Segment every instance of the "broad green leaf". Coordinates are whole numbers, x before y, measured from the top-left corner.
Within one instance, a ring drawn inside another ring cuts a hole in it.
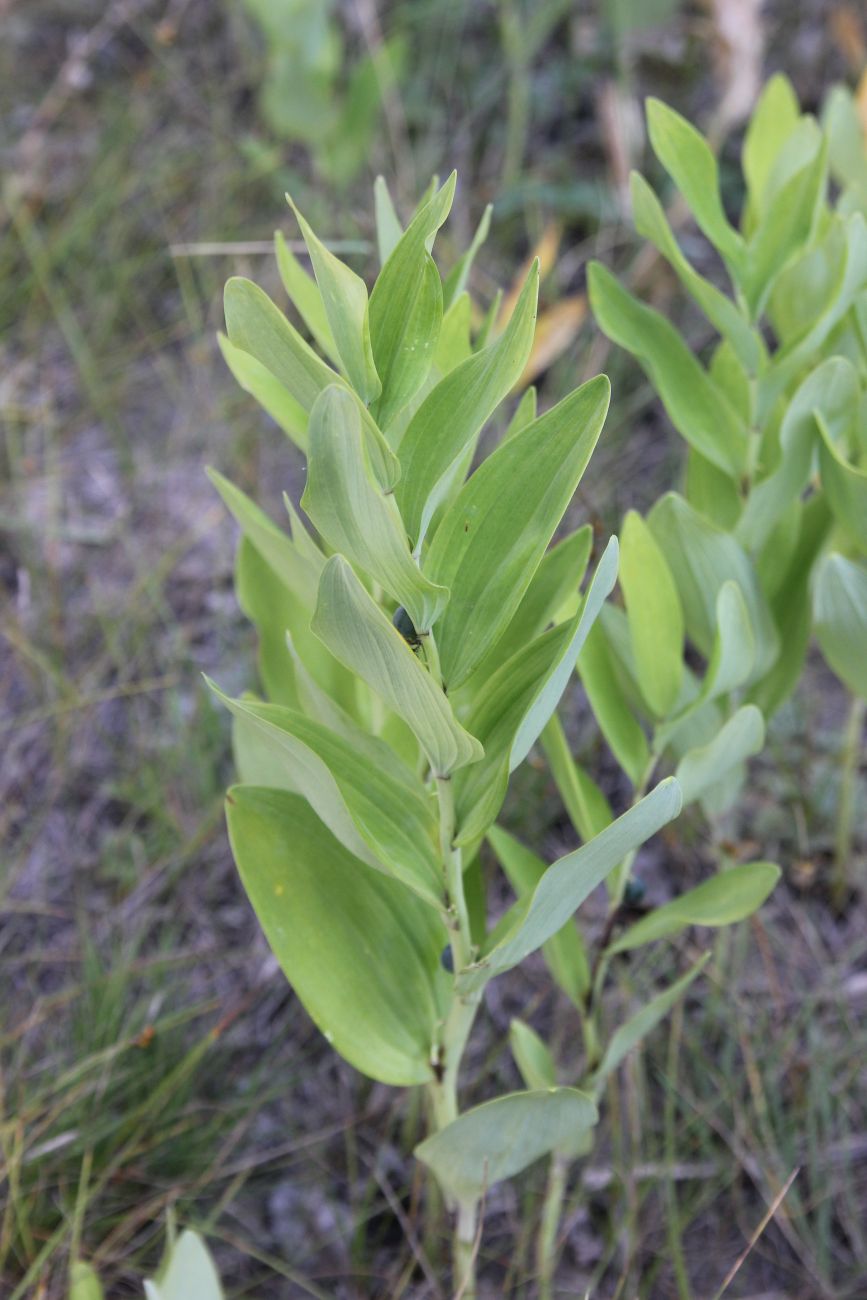
[[[576,489],[602,429],[610,392],[608,379],[604,375],[588,382],[492,453],[472,475],[440,522],[424,565],[425,574],[451,592],[449,603],[437,626],[437,644],[444,680],[452,690],[465,680],[508,626]]]
[[[683,995],[691,983],[703,970],[710,956],[707,952],[687,974],[666,990],[655,997],[616,1030],[609,1041],[601,1062],[594,1074],[594,1091],[597,1096],[601,1093],[603,1083],[618,1067],[628,1053],[654,1029]]]
[[[465,291],[472,265],[478,252],[488,235],[494,205],[487,204],[468,248],[448,274],[444,283],[444,301],[446,308],[450,307]]]
[[[724,725],[714,739],[704,746],[688,751],[678,764],[675,774],[682,790],[684,805],[704,797],[727,773],[761,750],[764,742],[765,727],[761,713],[753,704],[741,706]]]
[[[649,749],[646,736],[626,697],[613,660],[606,630],[600,623],[590,632],[578,661],[578,671],[594,716],[612,752],[635,788],[641,783],[649,762]]]
[[[448,181],[415,216],[390,255],[377,280],[370,298],[370,330],[373,353],[382,388],[373,413],[380,426],[386,431],[395,417],[417,393],[424,381],[432,363],[443,317],[443,292],[439,273],[428,251],[428,243],[447,218],[453,198],[456,176],[453,172]]]
[[[236,277],[227,282],[224,293],[224,308],[229,339],[233,345],[250,354],[278,379],[305,411],[309,411],[321,391],[330,385],[346,383],[339,374],[319,358],[267,295],[251,281]],[[384,490],[394,487],[400,474],[400,465],[363,403],[358,402],[374,474]]]
[[[70,1285],[69,1300],[103,1300],[104,1292],[98,1275],[91,1265],[81,1260],[75,1260],[72,1264],[70,1270]]]
[[[680,812],[682,802],[679,782],[669,777],[592,840],[550,866],[508,933],[459,978],[466,991],[482,987],[495,975],[512,968],[556,934],[593,891],[626,856],[636,850]]]
[[[508,326],[496,340],[448,373],[428,394],[410,422],[398,451],[403,474],[397,489],[397,499],[410,536],[419,547],[429,524],[449,485],[450,472],[472,446],[486,420],[512,388],[522,371],[531,348],[535,325],[539,272],[535,262]]]
[[[337,361],[338,354],[320,290],[315,280],[301,265],[290,248],[281,231],[275,232],[275,252],[280,278],[289,297],[320,349],[332,360]]]
[[[577,1007],[583,1008],[590,985],[590,969],[584,940],[571,916],[566,922],[542,947],[543,955],[555,981]],[[547,870],[547,864],[501,827],[493,825],[488,832],[487,839],[519,900],[532,894]]]
[[[387,183],[383,176],[379,175],[375,178],[374,187],[375,221],[378,253],[380,265],[384,266],[399,240],[403,232]]]
[[[781,873],[779,867],[769,862],[753,862],[729,868],[667,903],[656,908],[626,930],[608,949],[609,955],[628,951],[679,933],[692,925],[716,928],[736,923],[752,915],[766,900],[779,880]]]
[[[589,841],[613,821],[613,814],[604,793],[573,759],[560,719],[555,712],[542,733],[541,741],[553,779],[572,823],[582,840]]]
[[[779,639],[752,563],[734,537],[694,511],[685,500],[674,493],[667,493],[653,508],[648,518],[648,524],[664,555],[673,574],[683,609],[687,636],[707,659],[712,655],[716,628],[716,602],[720,587],[727,579],[736,582],[745,601],[756,644],[755,675],[760,677],[771,667],[779,651]]]
[[[835,518],[851,535],[863,552],[867,552],[867,473],[849,463],[841,451],[820,412],[816,412],[816,422],[820,433],[819,460],[822,484]]]
[[[291,438],[302,451],[307,451],[307,413],[280,381],[251,354],[237,347],[223,334],[218,334],[218,342],[222,355],[239,386],[253,397],[286,434]]]
[[[465,1112],[454,1121],[415,1148],[415,1155],[432,1170],[444,1192],[458,1203],[475,1203],[493,1185],[520,1172],[545,1154],[574,1139],[576,1133],[592,1127],[598,1120],[597,1108],[586,1094],[572,1088],[554,1088],[541,1091],[519,1092],[505,1095]]]
[[[180,1236],[171,1251],[165,1268],[157,1281],[149,1280],[145,1282],[147,1300],[199,1300],[223,1300],[223,1290],[214,1264],[202,1238],[195,1232],[186,1229]]]
[[[745,133],[742,154],[742,166],[747,185],[750,215],[754,223],[763,214],[765,190],[773,167],[782,147],[796,126],[800,113],[797,97],[789,79],[781,74],[776,74],[767,82],[757,103]]]
[[[638,301],[599,262],[592,262],[588,270],[588,286],[591,305],[599,326],[611,340],[634,354],[653,384],[674,426],[687,442],[721,470],[737,477],[744,467],[747,447],[747,432],[737,413],[674,328],[660,313]]]
[[[691,266],[677,243],[663,208],[656,195],[640,174],[633,172],[631,178],[631,193],[634,223],[639,234],[650,241],[671,265],[684,287],[720,334],[729,341],[744,368],[752,375],[759,369],[763,351],[759,337],[733,301]]]
[[[743,262],[744,246],[742,238],[728,221],[721,203],[717,162],[707,142],[687,120],[659,100],[651,98],[647,102],[647,123],[650,142],[655,154],[680,191],[700,228],[735,274]]]
[[[621,532],[620,583],[625,603],[637,678],[643,695],[653,714],[662,719],[670,713],[679,695],[683,671],[684,625],[680,602],[671,572],[661,551],[646,523],[636,511],[629,511],[625,518]]]
[[[556,1087],[556,1068],[550,1050],[536,1032],[526,1022],[514,1017],[510,1023],[509,1036],[510,1048],[525,1085],[530,1090],[542,1091]]]
[[[347,391],[333,385],[322,392],[310,412],[307,484],[300,504],[329,545],[378,582],[401,605],[406,608],[417,631],[426,634],[449,600],[447,589],[428,580],[413,561],[393,495],[382,493],[369,468],[357,404]]]
[[[813,609],[815,633],[824,656],[831,668],[852,692],[867,700],[867,579],[867,568],[834,552],[825,556],[818,566],[813,579]]]
[[[571,676],[578,655],[616,580],[617,544],[612,538],[597,568],[581,608],[571,621],[549,630],[518,651],[496,671],[478,695],[469,713],[468,726],[481,740],[485,750],[485,760],[459,777],[456,787],[459,831],[456,843],[469,846],[479,840],[496,817],[505,796],[509,775],[527,754],[555,710]]]
[[[292,626],[303,629],[303,624],[309,621],[309,614],[285,584],[278,579],[271,568],[247,538],[242,537],[237,553],[235,569],[235,591],[240,608],[255,627],[258,635],[258,650],[257,661],[260,679],[269,698],[277,702],[292,706],[298,703],[293,666],[286,647],[286,631]],[[324,662],[336,663],[330,655]],[[342,665],[335,665],[343,672]]]
[[[367,289],[363,280],[322,244],[291,199],[286,196],[295,214],[309,253],[331,332],[346,375],[365,405],[369,405],[380,395],[381,385],[372,353]]]
[[[799,497],[809,480],[818,436],[816,417],[818,412],[834,440],[844,439],[856,417],[859,392],[858,376],[850,362],[840,357],[831,357],[819,364],[799,386],[787,407],[779,432],[779,457],[769,474],[754,486],[736,530],[739,541],[751,550],[758,550],[765,544],[781,515]]]
[[[747,271],[742,278],[745,294],[755,320],[761,314],[777,275],[813,235],[827,186],[827,148],[816,124],[805,118],[796,131],[812,126],[812,134],[805,139],[798,153],[802,160],[812,145],[813,155],[794,173],[771,199],[751,238],[747,252]]]
[[[259,743],[257,785],[302,794],[332,833],[346,848],[367,865],[396,877],[436,908],[442,903],[442,879],[436,848],[437,825],[422,783],[410,773],[394,776],[395,759],[386,743],[370,738],[360,752],[351,741],[297,711],[270,704],[229,698],[209,682],[217,697],[237,717],[256,730]],[[268,758],[267,776],[262,775],[262,760]],[[372,763],[371,741],[379,751]]]
[[[311,627],[336,658],[363,679],[414,730],[436,776],[445,777],[458,768],[483,757],[482,745],[457,722],[445,694],[416,658],[404,639],[374,602],[343,557],[335,555],[326,564],[320,581],[319,596]]]
[[[815,323],[829,307],[831,298],[836,295],[848,254],[848,233],[846,220],[836,212],[828,221],[821,236],[799,252],[777,276],[767,306],[767,315],[778,344],[774,365],[809,332]],[[773,376],[773,367],[770,376],[766,371],[765,383]]]
[[[495,327],[499,318],[504,296],[503,289],[498,287],[477,331],[475,339],[475,347],[477,351],[482,350],[496,333]]]
[[[246,891],[275,956],[309,1014],[335,1049],[365,1075],[391,1085],[412,1085],[431,1081],[431,1049],[443,1011],[440,955],[448,935],[435,913],[396,881],[366,869],[334,837],[303,799],[285,792],[240,786],[228,791],[227,818],[233,853]]]

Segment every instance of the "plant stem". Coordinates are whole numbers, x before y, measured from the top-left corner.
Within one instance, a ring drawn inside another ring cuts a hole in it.
[[[841,756],[839,792],[835,828],[833,872],[831,885],[832,903],[836,910],[841,911],[845,905],[850,884],[849,866],[851,857],[856,779],[860,752],[861,736],[867,707],[861,697],[853,696],[850,707]]]
[[[557,1238],[563,1207],[569,1163],[563,1155],[555,1153],[550,1160],[548,1179],[537,1238],[536,1261],[539,1300],[553,1300],[553,1281],[557,1260]]]
[[[436,1132],[454,1121],[459,1114],[457,1088],[461,1061],[480,1001],[480,992],[466,994],[458,990],[458,974],[473,961],[472,935],[464,888],[462,853],[455,845],[456,815],[453,786],[450,775],[436,775],[438,801],[440,849],[446,905],[446,922],[449,932],[454,974],[451,1005],[442,1026],[435,1063],[435,1079],[429,1086],[433,1127]],[[476,1300],[475,1245],[478,1202],[454,1202],[449,1207],[455,1216],[453,1240],[453,1286],[463,1300]],[[431,673],[441,682],[437,650],[432,634],[425,638],[424,653]]]

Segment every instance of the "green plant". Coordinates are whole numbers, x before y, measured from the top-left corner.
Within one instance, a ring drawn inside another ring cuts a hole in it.
[[[309,150],[317,168],[330,183],[340,186],[348,184],[368,157],[382,115],[383,101],[392,87],[402,61],[402,44],[396,39],[357,59],[344,79],[346,52],[333,0],[244,0],[244,5],[260,29],[266,48],[265,71],[259,94],[260,111],[268,127],[278,139],[297,142]]]
[[[178,1238],[170,1228],[163,1260],[155,1278],[144,1281],[145,1300],[185,1300],[188,1296],[198,1300],[222,1300],[223,1293],[215,1266],[201,1236],[187,1228]],[[103,1289],[97,1272],[93,1266],[82,1260],[73,1260],[70,1272],[69,1300],[103,1300]]]
[[[246,495],[214,473],[214,482],[242,530],[237,576],[239,601],[259,631],[261,676],[270,702],[219,695],[232,714],[240,782],[226,796],[229,832],[239,873],[272,948],[308,1012],[337,1051],[364,1074],[392,1085],[425,1087],[430,1131],[415,1153],[433,1171],[455,1216],[453,1278],[456,1294],[474,1296],[479,1207],[487,1188],[547,1153],[584,1146],[596,1118],[595,1086],[696,975],[702,963],[587,1056],[586,1090],[541,1083],[460,1112],[458,1090],[461,1061],[486,985],[538,949],[569,945],[583,1010],[589,986],[585,949],[570,918],[603,880],[624,882],[636,848],[680,811],[680,785],[666,778],[648,794],[649,770],[629,811],[580,825],[583,845],[548,867],[534,857],[532,879],[519,881],[515,903],[490,927],[479,853],[487,835],[499,850],[504,838],[494,827],[513,773],[546,730],[617,577],[618,542],[609,542],[583,595],[578,594],[590,558],[591,529],[582,527],[548,548],[599,437],[608,403],[608,380],[597,376],[537,418],[533,390],[524,395],[498,444],[470,474],[482,430],[522,374],[533,343],[539,269],[533,264],[510,318],[496,334],[497,300],[480,324],[465,284],[480,237],[442,279],[430,252],[454,193],[455,176],[429,192],[403,231],[384,185],[377,187],[377,235],[383,264],[373,290],[328,251],[296,211],[316,278],[311,278],[278,236],[277,253],[284,284],[321,357],[259,288],[237,278],[226,285],[224,354],[237,378],[267,409],[307,457],[306,484],[301,504],[318,536],[312,535],[287,497],[292,535],[282,532]],[[716,882],[712,923],[747,914],[768,892],[772,876],[762,869],[744,897],[729,874]]]
[[[834,892],[838,904],[845,897],[851,803],[846,796],[867,693],[863,646],[867,632],[867,444],[862,421],[867,355],[867,190],[864,138],[850,99],[841,90],[830,96],[822,128],[814,118],[801,114],[791,84],[781,75],[769,81],[746,131],[742,152],[745,198],[738,227],[730,222],[721,200],[716,160],[704,138],[687,121],[658,101],[648,101],[650,144],[697,224],[721,260],[732,288],[727,295],[693,266],[677,242],[661,203],[642,176],[631,177],[636,230],[656,248],[720,337],[705,366],[665,317],[633,296],[598,262],[589,269],[590,300],[598,322],[610,338],[635,354],[688,447],[683,498],[671,495],[654,507],[649,522],[684,595],[686,636],[704,656],[711,652],[713,626],[707,605],[720,580],[735,579],[752,599],[749,622],[757,653],[746,697],[770,716],[794,690],[800,678],[812,630],[829,666],[856,697],[844,755]],[[829,196],[829,171],[840,189],[834,200]]]

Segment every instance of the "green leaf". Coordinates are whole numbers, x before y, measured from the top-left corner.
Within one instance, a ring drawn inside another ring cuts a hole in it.
[[[432,363],[443,317],[443,292],[439,273],[428,251],[429,242],[448,216],[454,193],[456,174],[452,173],[448,181],[418,212],[390,255],[377,280],[370,299],[370,330],[373,353],[383,388],[373,413],[381,427],[386,431],[395,417],[417,393],[424,381]]]
[[[525,1022],[514,1017],[510,1022],[509,1037],[510,1048],[525,1085],[530,1090],[544,1091],[556,1087],[556,1067],[550,1051],[538,1034]]]
[[[582,840],[587,841],[605,829],[614,819],[609,803],[602,791],[573,759],[561,722],[556,712],[545,726],[541,739],[551,773],[573,826]]]
[[[387,1084],[408,1086],[432,1081],[430,1057],[443,1010],[439,958],[448,934],[435,913],[394,880],[368,870],[336,840],[303,799],[285,792],[241,786],[231,789],[227,797],[227,818],[233,853],[245,888],[272,950],[303,1005],[334,1048],[362,1073]]]
[[[184,1230],[171,1251],[166,1265],[158,1281],[146,1280],[144,1284],[147,1300],[189,1300],[193,1296],[198,1300],[223,1300],[223,1291],[215,1266],[201,1237],[195,1232]]]
[[[763,746],[765,730],[761,712],[752,704],[741,706],[724,725],[715,738],[705,745],[687,752],[678,764],[675,774],[682,790],[684,806],[704,796],[725,776],[749,757],[759,752]]]
[[[452,690],[464,682],[508,626],[577,487],[603,426],[610,393],[608,378],[599,375],[494,451],[478,468],[450,506],[438,528],[424,565],[426,575],[451,591],[450,601],[437,627],[437,643],[444,679]]]
[[[716,928],[736,923],[752,915],[766,900],[779,880],[781,873],[779,867],[769,862],[753,862],[729,868],[669,902],[655,909],[627,929],[608,949],[609,954],[625,952],[674,935],[693,925]]]
[[[690,505],[726,531],[734,530],[741,515],[742,505],[737,482],[728,474],[702,456],[693,447],[689,447],[687,453],[684,494]]]
[[[832,553],[825,556],[816,569],[813,580],[813,608],[815,633],[824,656],[831,668],[853,693],[867,701],[867,569],[837,553]]]
[[[742,166],[747,185],[750,212],[754,222],[763,214],[765,191],[774,165],[784,144],[794,130],[800,115],[798,100],[790,81],[783,74],[776,74],[766,83],[754,110],[745,134],[742,152]]]
[[[535,326],[539,276],[538,263],[534,263],[508,326],[494,342],[453,369],[427,395],[410,422],[398,451],[403,474],[397,489],[397,499],[410,536],[419,547],[428,526],[450,483],[450,473],[473,444],[486,420],[519,378],[530,352]]]
[[[637,512],[631,511],[626,515],[621,532],[620,582],[623,593],[638,682],[644,697],[652,712],[660,719],[669,715],[679,695],[683,671],[684,625],[680,602],[671,572],[661,551],[646,523]]]
[[[70,1287],[69,1300],[103,1300],[104,1293],[98,1275],[91,1265],[81,1260],[74,1260],[70,1269]]]
[[[522,395],[516,407],[512,417],[503,436],[504,442],[523,430],[537,418],[537,389],[531,385]]]
[[[252,355],[235,346],[224,334],[218,334],[218,343],[224,359],[239,386],[256,400],[268,414],[302,451],[307,451],[307,413],[278,379]]]
[[[228,279],[224,293],[224,308],[228,336],[234,346],[250,354],[275,376],[304,410],[308,411],[322,389],[338,379],[336,372],[320,359],[263,290],[251,281],[238,277]]]
[[[282,313],[261,289],[250,281],[235,277],[227,282],[224,294],[226,324],[231,343],[256,359],[285,387],[305,411],[309,411],[323,389],[333,384],[346,384],[339,374],[317,356]],[[366,408],[357,397],[372,466],[377,479],[384,490],[393,488],[400,474],[400,465]]]
[[[864,131],[860,117],[858,104],[849,88],[843,85],[836,85],[830,89],[822,111],[822,126],[828,141],[830,169],[840,187],[853,187],[861,204],[867,207],[867,153],[864,142]]]
[[[314,279],[301,265],[290,248],[281,231],[275,232],[275,252],[280,278],[289,297],[320,349],[332,360],[337,360],[337,349],[319,288]]]
[[[771,198],[751,238],[747,253],[747,270],[742,280],[746,297],[755,319],[761,314],[777,275],[793,257],[813,236],[827,187],[827,148],[818,128],[811,119],[804,119],[795,132],[805,135],[796,152],[799,159],[813,153]]]
[[[493,976],[515,966],[557,933],[589,895],[625,857],[639,847],[680,812],[682,801],[678,782],[669,777],[604,830],[593,840],[555,862],[546,872],[509,931],[459,978],[467,992],[485,985]]]
[[[727,579],[736,582],[745,601],[756,644],[755,676],[760,677],[771,667],[779,651],[779,638],[751,561],[733,536],[696,512],[684,499],[674,493],[667,493],[653,508],[648,518],[648,524],[664,555],[673,574],[683,609],[687,636],[707,659],[712,655],[716,629],[716,603],[720,588]]]
[[[770,717],[795,688],[801,676],[810,638],[812,615],[809,581],[816,558],[824,544],[831,522],[824,494],[817,494],[803,508],[798,503],[799,525],[798,541],[784,576],[772,598],[772,612],[779,634],[781,646],[780,654],[772,669],[752,689],[749,697],[762,711],[766,718]]]
[[[438,827],[421,781],[397,760],[387,744],[370,736],[361,750],[350,740],[296,711],[276,705],[228,698],[209,680],[210,688],[233,714],[255,729],[258,741],[256,785],[302,794],[333,835],[355,856],[373,868],[394,876],[434,907],[442,906],[442,883],[436,844]]]
[[[701,973],[710,957],[709,953],[699,959],[689,972],[669,988],[655,997],[616,1030],[609,1041],[601,1062],[594,1074],[594,1091],[598,1096],[606,1078],[616,1070],[628,1053],[660,1023],[686,991],[695,978]]]
[[[832,511],[837,520],[849,533],[863,552],[867,552],[867,473],[850,464],[842,453],[821,413],[817,411],[815,417],[820,436],[819,449],[819,460],[822,483]]]
[[[349,381],[366,406],[379,396],[381,387],[372,352],[367,288],[362,279],[328,250],[316,236],[292,200],[286,196],[296,216],[309,253],[330,328],[339,355]]]
[[[727,579],[719,589],[716,605],[717,624],[713,648],[707,671],[697,701],[714,699],[741,686],[752,676],[756,655],[756,646],[748,610],[740,588],[736,582]]]
[[[570,622],[553,628],[516,653],[497,670],[481,690],[469,712],[468,727],[481,739],[485,750],[485,760],[459,777],[456,788],[459,832],[456,842],[464,846],[481,838],[497,814],[504,798],[510,772],[522,761],[552,715],[569,680],[578,654],[616,579],[617,542],[612,538],[597,568],[581,609]]]
[[[444,301],[446,308],[450,307],[465,291],[471,269],[478,251],[486,239],[489,231],[493,209],[493,204],[487,204],[468,248],[448,274],[444,284]]]
[[[377,175],[374,185],[375,224],[380,265],[384,266],[401,237],[403,230],[399,219],[386,181],[382,175]]]
[[[591,305],[599,326],[611,340],[634,354],[653,384],[674,426],[687,442],[725,473],[739,477],[745,463],[747,447],[747,432],[740,417],[674,328],[663,315],[635,299],[599,262],[592,262],[588,270],[588,286]]]
[[[759,383],[758,415],[761,419],[772,407],[777,398],[805,367],[815,365],[815,356],[834,330],[858,301],[867,283],[867,222],[863,213],[857,211],[845,218],[845,255],[836,260],[836,274],[828,280],[824,307],[817,316],[776,354],[773,365]],[[828,239],[834,239],[834,233],[829,230]]]
[[[449,600],[448,590],[427,580],[413,561],[393,495],[382,493],[369,467],[357,404],[348,392],[333,385],[322,392],[311,410],[308,435],[310,444],[307,482],[301,503],[309,518],[332,548],[341,553],[381,585],[401,605],[406,608],[417,631],[426,634]]]
[[[561,928],[542,945],[543,955],[555,981],[577,1007],[584,1009],[586,996],[590,986],[590,967],[583,938],[571,916]],[[488,832],[487,838],[519,900],[532,894],[547,870],[547,864],[501,827],[493,826]]]
[[[843,357],[831,357],[817,365],[800,385],[786,408],[779,435],[779,457],[769,474],[753,487],[736,531],[739,542],[756,551],[766,543],[774,527],[784,512],[801,494],[809,479],[818,437],[817,412],[835,439],[844,438],[856,417],[859,394],[858,376],[852,364]]]
[[[279,529],[256,503],[238,488],[214,469],[208,468],[206,474],[219,493],[225,505],[240,526],[244,535],[256,549],[277,577],[301,600],[306,602],[311,608],[315,600],[319,576],[324,560],[322,555],[320,566],[314,567],[309,560],[302,558],[291,539]]]
[[[706,141],[687,120],[659,100],[651,98],[647,102],[647,120],[649,139],[655,154],[680,191],[700,228],[735,274],[743,263],[744,245],[741,237],[728,221],[721,203],[717,162]]]
[[[607,632],[600,622],[591,632],[586,641],[578,661],[578,671],[594,716],[610,749],[635,788],[641,783],[649,762],[649,749],[646,736],[631,707],[623,689],[611,651]]]
[[[335,555],[325,564],[320,582],[318,603],[311,627],[337,659],[363,679],[410,727],[418,738],[435,774],[444,777],[465,764],[474,762],[483,756],[482,746],[457,721],[445,695],[418,661],[406,642],[374,602],[343,557]]]
[[[763,350],[759,336],[753,330],[734,302],[691,266],[678,245],[663,208],[656,195],[640,174],[633,172],[631,178],[631,193],[634,223],[638,233],[651,242],[670,264],[687,291],[722,337],[728,339],[738,358],[749,374],[755,374],[759,368]]]
[[[572,1088],[556,1088],[543,1091],[519,1092],[505,1095],[465,1112],[454,1121],[416,1147],[415,1155],[432,1170],[444,1192],[458,1203],[475,1203],[493,1185],[520,1172],[542,1156],[574,1138],[577,1132],[590,1128],[597,1122],[598,1113],[593,1102],[586,1094]]]
[[[466,687],[471,699],[477,695],[481,687],[506,660],[526,646],[552,623],[574,616],[580,601],[579,589],[585,574],[593,542],[593,527],[588,524],[568,535],[545,553],[514,615],[503,633],[466,682]]]
[[[525,758],[557,707],[570,678],[583,645],[616,581],[618,562],[618,543],[612,536],[600,560],[580,610],[570,623],[562,625],[564,634],[562,646],[540,678],[512,742],[510,753],[510,770],[514,770]]]
[[[442,378],[472,356],[471,328],[472,304],[468,294],[463,294],[453,302],[444,315],[434,358],[434,368]]]

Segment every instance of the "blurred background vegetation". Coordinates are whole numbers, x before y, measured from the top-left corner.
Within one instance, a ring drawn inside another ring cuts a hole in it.
[[[111,1296],[133,1296],[159,1256],[167,1210],[209,1234],[232,1296],[436,1297],[439,1252],[420,1214],[420,1183],[405,1157],[419,1118],[387,1089],[356,1077],[327,1051],[276,970],[234,874],[222,825],[222,791],[231,771],[227,725],[200,685],[205,670],[234,692],[254,684],[254,645],[231,596],[233,533],[202,471],[212,462],[275,510],[283,487],[298,488],[292,448],[225,373],[215,342],[225,278],[247,273],[283,302],[269,244],[275,227],[296,238],[283,195],[290,189],[320,233],[340,240],[357,269],[373,266],[372,179],[382,171],[405,216],[434,172],[459,168],[458,199],[442,247],[461,247],[491,201],[493,228],[474,270],[474,290],[487,302],[535,249],[545,261],[544,322],[534,366],[547,405],[585,376],[607,368],[615,385],[612,415],[581,492],[580,510],[607,535],[627,505],[643,508],[676,477],[680,451],[635,365],[607,345],[585,314],[583,268],[591,254],[626,272],[659,305],[682,312],[670,276],[637,247],[624,198],[630,165],[646,166],[640,101],[653,92],[696,119],[720,144],[724,191],[732,198],[740,125],[767,73],[786,70],[808,109],[838,80],[856,85],[867,57],[864,13],[827,0],[707,0],[0,0],[0,839],[0,1296],[64,1298],[70,1250],[96,1260]],[[770,762],[757,764],[746,809],[716,834],[756,839],[756,852],[783,862],[788,880],[759,919],[721,940],[699,1003],[658,1031],[610,1091],[602,1146],[570,1194],[559,1295],[656,1298],[714,1296],[794,1169],[798,1177],[726,1292],[743,1298],[867,1296],[867,931],[859,892],[840,915],[826,897],[843,701],[817,663],[805,689],[773,724]],[[529,1224],[543,1188],[535,1175],[498,1189],[486,1207],[486,1272],[497,1296],[533,1295]],[[539,970],[495,991],[475,1065],[515,1083],[499,1044],[512,1013],[556,1025],[558,1004]],[[651,900],[699,875],[710,848],[698,822],[647,851],[638,866]],[[547,777],[530,768],[510,803],[513,827],[561,853],[569,837]],[[575,683],[569,734],[616,801],[614,767],[596,737]],[[620,999],[672,962],[663,951],[626,970]],[[862,811],[853,880],[866,868]],[[696,348],[707,341],[687,313]]]

